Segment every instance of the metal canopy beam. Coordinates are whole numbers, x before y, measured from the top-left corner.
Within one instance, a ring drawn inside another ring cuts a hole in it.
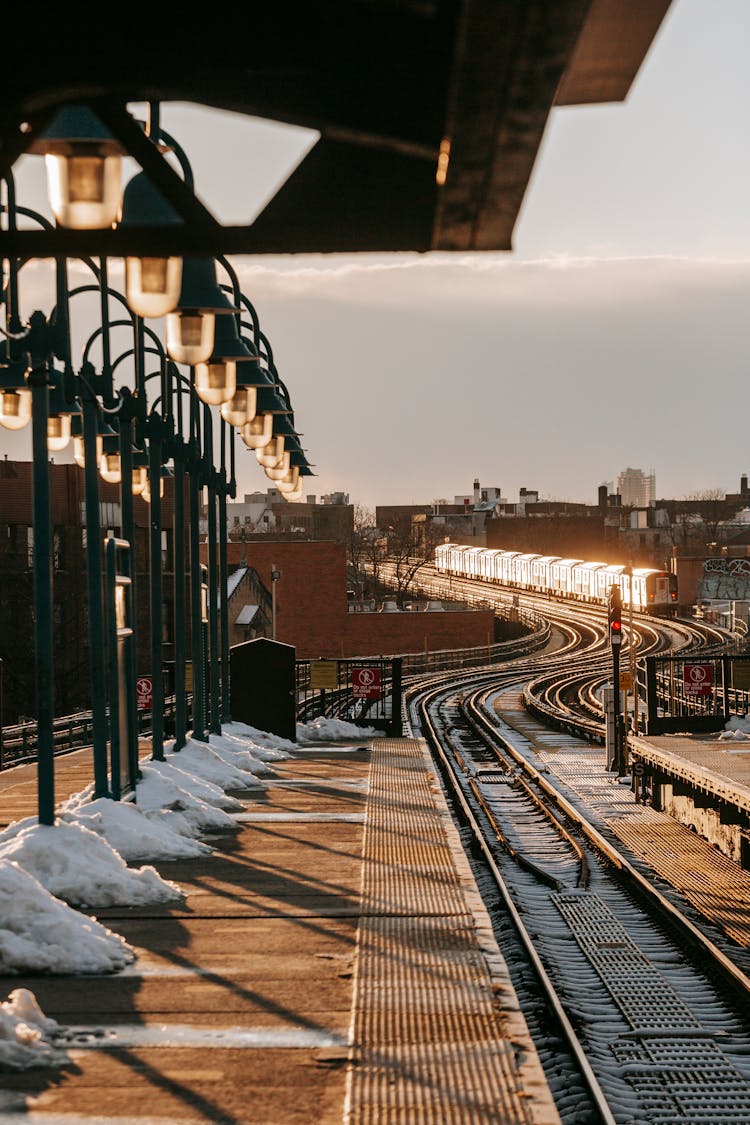
[[[106,99],[115,124],[124,104],[143,101],[186,101],[318,130],[322,138],[252,225],[226,228],[182,199],[185,228],[95,232],[91,238],[78,232],[0,231],[1,252],[23,257],[87,253],[259,253],[409,250],[507,250],[552,105],[561,101],[624,97],[668,7],[668,0],[499,0],[330,0],[326,3],[278,0],[272,5],[249,4],[230,20],[204,20],[198,32],[190,20],[175,20],[166,31],[124,20],[115,35],[95,20],[63,43],[44,23],[34,30],[32,60],[0,72],[0,175],[13,164],[29,139],[20,129],[24,121],[36,128],[60,103]],[[450,142],[450,159],[444,186],[436,182],[438,153]],[[160,187],[176,203],[180,188],[161,178]],[[5,41],[14,43],[16,14],[10,12]],[[151,173],[162,175],[152,159]]]

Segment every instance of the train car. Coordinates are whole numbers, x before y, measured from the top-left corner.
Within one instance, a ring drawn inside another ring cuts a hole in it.
[[[558,556],[541,556],[532,562],[531,567],[532,580],[535,588],[541,592],[548,591],[552,588],[552,577],[551,572],[553,564],[560,561]]]
[[[597,601],[597,586],[596,573],[606,565],[601,562],[584,562],[572,568],[573,596],[586,601]]]
[[[612,584],[620,587],[623,606],[632,605],[634,610],[655,613],[670,613],[676,609],[678,602],[677,576],[651,568],[633,568],[632,577],[624,566],[522,552],[464,546],[448,543],[439,545],[435,551],[435,566],[439,572],[483,580],[512,588],[524,589],[606,605]]]
[[[561,559],[551,565],[551,591],[562,596],[573,596],[573,568],[581,564],[584,560],[568,558],[569,559]]]

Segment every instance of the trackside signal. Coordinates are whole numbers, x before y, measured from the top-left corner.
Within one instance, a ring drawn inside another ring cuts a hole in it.
[[[608,606],[608,615],[610,640],[612,645],[618,645],[622,643],[621,595],[619,586],[613,585],[609,589]]]

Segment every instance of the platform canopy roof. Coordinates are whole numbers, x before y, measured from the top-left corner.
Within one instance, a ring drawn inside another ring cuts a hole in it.
[[[226,228],[183,199],[179,209],[186,223],[179,242],[187,252],[253,253],[391,251],[494,251],[511,249],[513,231],[551,109],[557,105],[620,101],[626,97],[671,0],[333,0],[329,2],[274,0],[268,3],[178,11],[168,29],[151,26],[138,11],[88,15],[28,28],[26,50],[9,49],[14,38],[6,27],[6,65],[0,73],[0,171],[6,170],[49,120],[53,109],[66,102],[86,101],[145,167],[149,155],[139,151],[124,106],[141,101],[187,101],[317,130],[321,138],[251,225]],[[82,246],[80,233],[21,231],[0,236],[13,253],[50,248],[69,253]],[[86,252],[124,253],[135,237],[121,229],[84,237]],[[157,228],[149,233],[151,249],[169,244],[169,237]],[[147,172],[165,188],[167,180],[152,160]]]

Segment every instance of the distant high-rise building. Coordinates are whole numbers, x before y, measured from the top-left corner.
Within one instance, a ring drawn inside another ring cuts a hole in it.
[[[617,490],[621,498],[621,504],[626,507],[644,508],[654,506],[656,497],[655,486],[655,474],[653,469],[649,475],[638,469],[628,467],[617,476]]]

